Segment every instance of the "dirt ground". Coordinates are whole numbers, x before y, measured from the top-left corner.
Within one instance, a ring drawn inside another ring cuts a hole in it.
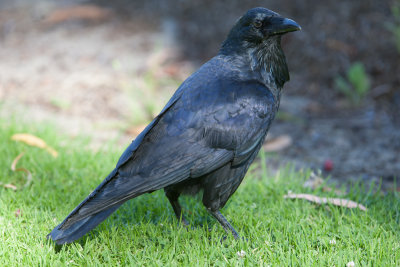
[[[50,122],[69,136],[81,134],[92,136],[96,147],[115,139],[122,146],[126,145],[163,106],[182,81],[200,65],[217,52],[219,45],[236,19],[250,7],[265,6],[297,21],[304,30],[284,37],[283,44],[291,72],[291,81],[285,86],[279,117],[273,124],[268,139],[286,136],[290,143],[267,156],[268,165],[273,171],[290,162],[297,168],[322,169],[325,175],[341,181],[360,179],[367,182],[383,179],[385,189],[393,188],[394,179],[400,176],[400,51],[396,51],[393,37],[387,27],[393,20],[390,10],[391,1],[299,1],[233,1],[203,1],[196,4],[178,0],[160,1],[105,1],[5,0],[0,2],[0,116],[21,118],[26,122]],[[335,87],[334,81],[339,75],[343,76],[350,65],[357,61],[363,62],[373,86],[360,106],[351,105]],[[327,161],[334,163],[330,171],[325,165]]]

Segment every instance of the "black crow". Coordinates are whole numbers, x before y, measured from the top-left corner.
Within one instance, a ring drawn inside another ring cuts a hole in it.
[[[218,54],[183,82],[160,113],[130,145],[121,156],[115,168],[95,190],[66,217],[48,236],[58,244],[69,243],[81,237],[100,223],[121,206],[125,201],[156,190],[163,189],[178,219],[187,224],[178,201],[180,194],[203,192],[202,202],[210,214],[215,217],[227,232],[231,231],[236,239],[239,235],[219,211],[238,187],[261,147],[279,106],[281,90],[285,82],[289,80],[289,74],[284,53],[281,48],[281,36],[288,32],[300,30],[300,26],[295,22],[267,9],[258,7],[248,10],[236,23],[223,43]]]

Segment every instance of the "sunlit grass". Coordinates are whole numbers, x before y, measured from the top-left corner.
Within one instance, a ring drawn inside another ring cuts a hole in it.
[[[309,172],[295,172],[289,167],[282,169],[276,176],[268,177],[264,174],[267,167],[258,161],[248,174],[244,182],[222,211],[244,239],[235,240],[229,235],[221,242],[226,235],[218,223],[209,216],[202,205],[200,198],[183,197],[181,201],[192,228],[188,230],[179,225],[162,191],[144,195],[125,204],[114,214],[92,232],[73,244],[58,248],[45,237],[108,173],[114,166],[123,148],[114,148],[111,143],[96,153],[87,148],[90,141],[82,138],[71,140],[56,133],[48,127],[29,128],[2,121],[0,125],[0,152],[2,156],[0,182],[16,185],[17,191],[0,187],[0,266],[85,266],[89,265],[172,266],[251,266],[255,265],[272,266],[343,266],[352,261],[358,266],[400,266],[400,199],[398,193],[381,194],[375,190],[366,191],[361,185],[354,185],[344,197],[359,202],[368,207],[368,211],[352,210],[331,206],[319,206],[300,200],[287,200],[282,197],[290,190],[296,193],[310,193],[322,196],[334,196],[333,192],[329,193],[318,190],[305,189],[302,185]],[[18,132],[28,132],[42,138],[60,153],[56,159],[43,150],[12,141],[9,137]],[[24,172],[13,172],[10,168],[11,162],[21,152],[26,152],[17,165],[32,171],[33,181],[29,187],[23,188],[25,176]],[[22,212],[17,218],[16,210]]]

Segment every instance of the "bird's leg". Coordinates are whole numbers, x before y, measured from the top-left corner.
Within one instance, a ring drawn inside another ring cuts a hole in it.
[[[232,232],[233,235],[235,239],[238,239],[239,237],[238,233],[236,231],[233,227],[220,212],[219,210],[213,211],[209,209],[210,210],[208,210],[211,215],[218,220],[218,221],[222,226],[227,233]]]
[[[165,191],[166,196],[168,199],[171,205],[178,220],[182,222],[184,226],[188,226],[189,224],[182,213],[182,210],[180,204],[178,200],[180,194],[176,192],[172,191]]]

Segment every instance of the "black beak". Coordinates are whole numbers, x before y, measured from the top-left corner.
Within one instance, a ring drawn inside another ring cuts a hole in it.
[[[301,27],[294,21],[290,19],[286,18],[279,18],[279,20],[275,21],[274,22],[274,23],[271,30],[270,29],[270,34],[274,35],[277,34],[284,34],[290,32],[301,30]]]

